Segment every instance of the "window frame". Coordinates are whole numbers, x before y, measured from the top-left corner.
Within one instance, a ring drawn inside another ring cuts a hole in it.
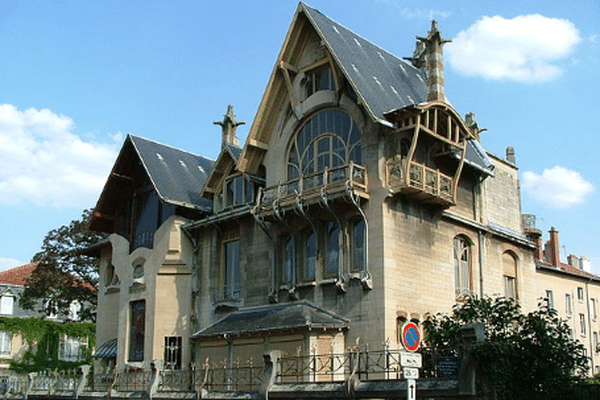
[[[573,306],[571,293],[565,293],[565,313],[568,315],[572,315],[573,311]]]
[[[170,370],[182,370],[182,363],[183,343],[182,336],[164,336],[164,356],[163,358],[165,369]]]
[[[586,336],[586,330],[585,314],[583,313],[579,313],[579,321],[580,335],[582,336]]]
[[[314,282],[317,278],[317,270],[319,262],[318,258],[319,248],[317,232],[311,229],[307,229],[301,233],[302,241],[300,274],[299,278],[301,282]]]
[[[11,332],[7,331],[0,331],[0,357],[5,358],[10,358],[12,353],[12,343],[13,335]]]
[[[241,268],[241,245],[240,238],[237,237],[222,241],[222,269],[223,273],[222,278],[222,289],[223,299],[228,300],[233,300],[237,301],[241,299],[241,289],[242,285]],[[235,253],[231,253],[234,257],[230,265],[230,250]],[[232,248],[228,246],[236,246]]]
[[[455,296],[470,295],[473,293],[473,282],[472,259],[472,243],[470,239],[463,235],[458,235],[453,238],[453,258],[455,282]]]
[[[129,311],[130,315],[130,325],[128,341],[129,342],[128,357],[128,361],[133,362],[140,362],[144,361],[145,350],[146,318],[146,299],[141,299],[139,300],[130,301]]]
[[[339,275],[340,268],[343,257],[343,250],[344,245],[343,242],[342,227],[336,221],[329,221],[324,224],[324,230],[326,231],[326,235],[324,235],[326,243],[324,247],[326,249],[326,253],[324,261],[323,276],[326,279],[337,278]],[[334,238],[332,235],[337,231]]]
[[[553,291],[549,289],[547,289],[546,292],[546,297],[549,310],[550,309],[555,309],[554,304]]]
[[[579,302],[583,302],[584,300],[584,292],[583,287],[577,287],[577,298]]]

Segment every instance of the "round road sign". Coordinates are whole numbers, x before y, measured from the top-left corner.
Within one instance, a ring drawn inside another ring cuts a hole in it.
[[[407,323],[403,325],[401,335],[402,342],[406,350],[413,351],[417,350],[420,344],[420,333],[417,325],[411,322],[407,322]]]

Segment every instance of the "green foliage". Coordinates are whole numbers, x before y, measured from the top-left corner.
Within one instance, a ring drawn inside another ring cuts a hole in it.
[[[0,317],[0,331],[10,332],[14,335],[21,335],[24,350],[19,360],[10,360],[10,368],[19,373],[25,373],[49,370],[72,370],[83,364],[93,365],[92,350],[95,344],[95,323],[60,323],[39,318],[10,318]],[[61,339],[66,337],[77,338],[88,338],[88,344],[81,361],[64,361],[59,359],[59,346]]]
[[[96,305],[96,291],[98,280],[98,259],[85,254],[85,250],[104,239],[104,235],[88,231],[87,226],[92,214],[92,210],[84,210],[81,220],[74,220],[70,224],[51,231],[45,237],[41,251],[34,256],[32,262],[40,262],[29,279],[20,300],[21,307],[28,309],[37,309],[42,299],[46,314],[64,316],[68,310],[71,303],[75,301],[82,305],[79,315],[82,320],[93,321],[94,316],[93,311]]]
[[[487,298],[471,298],[464,303],[455,305],[451,315],[434,315],[424,322],[426,346],[436,355],[458,355],[462,347],[462,341],[460,327],[468,323],[479,322],[485,325],[485,340],[474,346],[471,353],[478,363],[479,371],[483,372],[487,382],[499,400],[538,399],[554,398],[553,394],[585,378],[588,367],[588,363],[583,344],[571,338],[571,332],[569,326],[557,316],[556,310],[549,308],[545,302],[541,303],[535,311],[523,315],[518,301],[501,297],[492,299]]]

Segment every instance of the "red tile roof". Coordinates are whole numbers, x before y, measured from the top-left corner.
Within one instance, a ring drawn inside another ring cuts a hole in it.
[[[39,262],[34,262],[13,268],[0,272],[0,283],[18,285],[25,285],[26,281],[31,275],[33,271],[37,266]]]
[[[541,260],[537,260],[537,264],[544,267],[549,268],[553,268],[558,271],[562,271],[588,278],[594,278],[598,279],[599,277],[586,271],[576,268],[568,264],[559,263],[558,268],[551,263]]]

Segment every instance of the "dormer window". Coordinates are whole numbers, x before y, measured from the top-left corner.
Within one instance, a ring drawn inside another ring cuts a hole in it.
[[[261,187],[260,179],[256,177],[248,175],[235,175],[228,178],[225,182],[223,189],[222,202],[221,209],[238,206],[246,204],[250,204],[254,202],[259,185]]]
[[[9,293],[4,293],[0,298],[0,313],[4,315],[12,315],[14,310],[14,297],[13,295]]]
[[[336,90],[335,83],[332,71],[329,64],[325,64],[306,73],[306,79],[304,83],[305,91],[305,98],[309,97],[313,94],[319,91],[324,90]]]

